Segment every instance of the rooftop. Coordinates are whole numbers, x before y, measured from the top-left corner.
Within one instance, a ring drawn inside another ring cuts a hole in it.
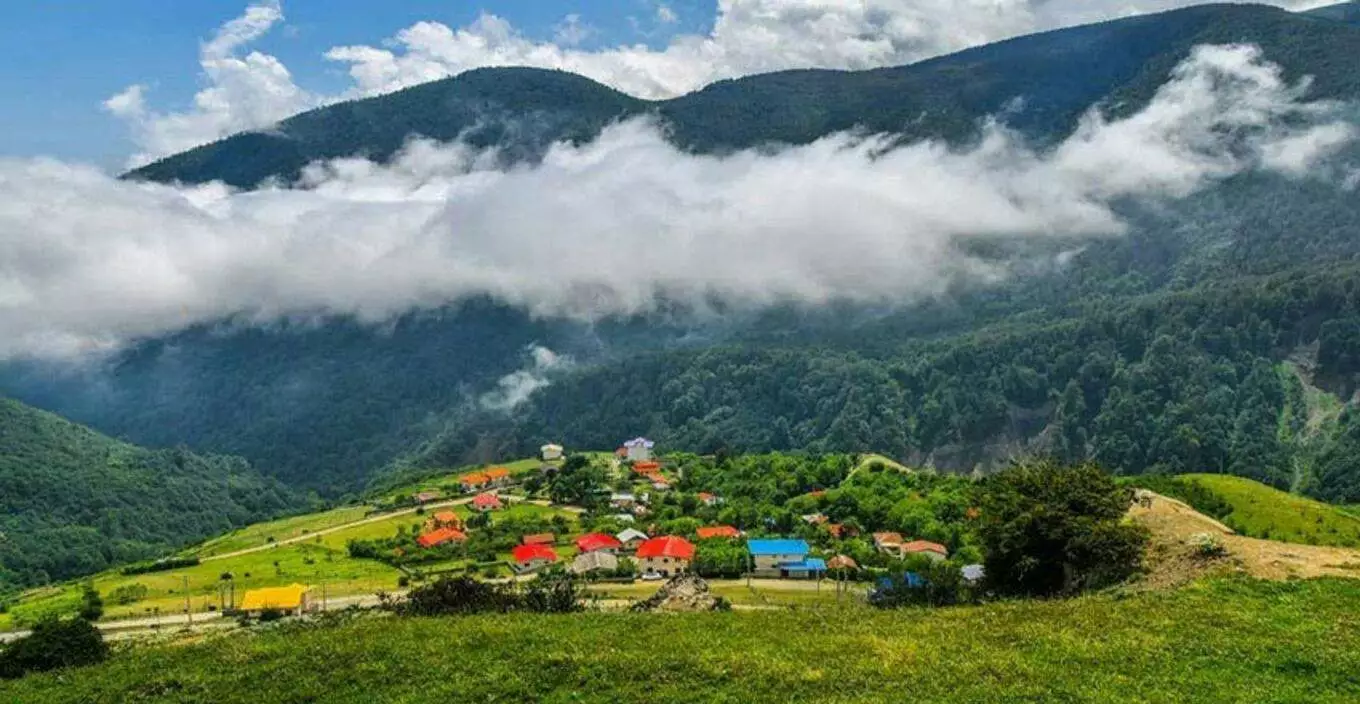
[[[806,555],[809,551],[808,543],[800,539],[757,539],[748,541],[748,549],[751,555]]]

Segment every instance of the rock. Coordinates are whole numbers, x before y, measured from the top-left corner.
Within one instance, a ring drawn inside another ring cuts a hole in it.
[[[631,610],[639,612],[661,611],[682,612],[695,612],[714,611],[720,609],[721,599],[710,593],[707,583],[695,574],[683,573],[668,580],[652,597],[634,604]]]

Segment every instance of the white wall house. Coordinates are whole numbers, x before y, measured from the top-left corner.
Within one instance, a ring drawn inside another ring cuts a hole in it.
[[[651,459],[654,442],[642,437],[639,437],[632,440],[626,441],[623,445],[626,451],[626,458],[631,461],[646,461]]]

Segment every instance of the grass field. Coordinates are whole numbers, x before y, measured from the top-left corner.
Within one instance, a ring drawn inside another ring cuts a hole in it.
[[[183,552],[201,557],[224,554],[268,544],[270,538],[281,541],[361,520],[367,511],[366,506],[353,506],[253,525],[212,540]]]
[[[1231,504],[1234,511],[1223,521],[1230,527],[1247,536],[1294,543],[1348,547],[1360,547],[1360,518],[1346,509],[1280,491],[1250,480],[1226,475],[1192,474],[1180,477],[1207,488]]]
[[[767,580],[753,580],[752,586],[747,586],[746,580],[708,580],[710,591],[714,594],[728,599],[732,604],[742,606],[798,607],[821,605],[833,605],[837,603],[834,582],[824,580],[819,586],[814,582]],[[631,584],[616,584],[604,583],[590,586],[590,591],[602,598],[635,601],[645,599],[656,593],[661,583],[637,581]],[[864,585],[851,585],[856,592],[851,596],[842,595],[842,603],[863,602]]]
[[[399,526],[419,525],[426,519],[423,515],[403,514],[266,550],[206,562],[193,567],[124,577],[115,570],[97,575],[91,579],[106,601],[105,619],[115,619],[184,613],[186,577],[188,581],[189,604],[195,612],[207,611],[210,605],[223,605],[222,574],[230,572],[234,578],[237,601],[247,589],[296,583],[325,586],[328,596],[362,595],[396,588],[400,571],[379,562],[349,558],[346,545],[350,539],[379,539],[394,536]],[[280,540],[343,524],[335,511],[254,526],[205,546],[213,555],[265,544],[264,537],[271,534]],[[10,630],[36,622],[47,613],[74,613],[79,603],[80,583],[73,583],[28,593],[5,614],[0,614],[0,630]],[[563,516],[574,525],[578,517],[560,509],[518,503],[495,515],[500,516]],[[131,585],[146,586],[148,596],[132,604],[116,604],[111,597],[116,589]],[[574,547],[562,547],[557,550],[568,560],[575,552]],[[445,569],[461,566],[462,561],[424,568]],[[470,512],[462,506],[452,509],[466,519]],[[351,521],[362,519],[362,508],[357,515],[350,514]],[[509,561],[508,552],[499,559]]]
[[[1007,702],[1354,702],[1360,695],[1360,621],[1352,608],[1360,599],[1360,584],[1349,579],[1275,583],[1232,580],[1130,596],[1097,595],[1070,601],[1018,602],[966,608],[877,612],[861,607],[687,615],[612,614],[484,616],[436,619],[364,619],[340,626],[291,626],[247,636],[229,635],[195,644],[143,648],[119,653],[103,665],[75,672],[37,675],[0,686],[0,702],[414,702],[418,701],[547,702]]]

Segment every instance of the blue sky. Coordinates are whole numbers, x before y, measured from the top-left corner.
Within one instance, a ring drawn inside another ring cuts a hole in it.
[[[9,98],[0,114],[0,156],[49,156],[115,167],[132,149],[126,126],[100,108],[102,101],[133,83],[147,84],[149,100],[159,108],[182,109],[201,86],[197,60],[200,43],[225,22],[241,14],[248,0],[4,0],[0,16],[0,87]],[[598,31],[581,44],[586,47],[640,42],[659,47],[677,32],[707,32],[714,18],[715,0],[674,0],[668,3],[680,21],[667,26],[634,27],[628,17],[646,18],[656,10],[649,0],[344,0],[285,0],[286,24],[251,46],[281,59],[302,87],[322,93],[338,92],[349,82],[343,67],[323,59],[322,54],[334,45],[376,44],[420,20],[432,20],[456,27],[469,23],[485,10],[507,19],[528,37],[548,40],[563,17],[574,12]]]

